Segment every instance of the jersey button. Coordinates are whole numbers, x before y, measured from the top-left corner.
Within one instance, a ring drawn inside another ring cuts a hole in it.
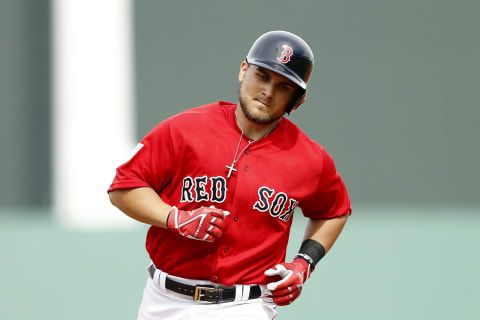
[[[214,275],[216,276],[213,276],[212,278],[214,281],[218,280],[218,276]]]
[[[235,222],[238,222],[239,219],[238,216],[235,216],[234,219]]]
[[[244,171],[248,171],[248,166],[244,166]]]
[[[247,148],[247,150],[245,150],[245,154],[248,155],[250,154],[250,152]]]
[[[227,253],[228,252],[228,248],[226,245],[224,248],[224,253]]]

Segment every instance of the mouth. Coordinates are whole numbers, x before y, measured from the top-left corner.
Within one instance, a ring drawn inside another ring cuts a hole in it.
[[[257,99],[255,100],[260,103],[263,107],[269,108],[270,106],[269,104],[261,100]]]

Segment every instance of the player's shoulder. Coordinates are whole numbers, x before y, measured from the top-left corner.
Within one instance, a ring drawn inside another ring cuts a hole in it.
[[[187,108],[170,117],[159,122],[147,135],[148,136],[171,135],[175,133],[182,135],[186,133],[195,134],[195,128],[204,128],[208,126],[214,126],[219,124],[223,120],[227,119],[230,113],[232,113],[236,105],[228,102],[220,101],[196,107]]]
[[[286,139],[291,139],[295,146],[296,154],[300,154],[304,161],[309,159],[318,164],[324,164],[325,162],[329,163],[333,162],[333,158],[327,151],[324,146],[314,139],[309,136],[293,122],[284,117],[286,130],[285,131]]]
[[[323,153],[326,152],[325,148],[319,143],[315,140],[310,137],[301,129],[294,123],[288,119],[284,118],[285,135],[291,138],[295,143],[298,147],[302,147],[313,150]]]

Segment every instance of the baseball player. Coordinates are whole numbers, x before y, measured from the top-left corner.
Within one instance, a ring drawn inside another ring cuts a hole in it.
[[[240,67],[239,75],[238,104],[221,101],[184,111],[160,123],[142,139],[130,160],[120,166],[109,189],[110,201],[130,217],[151,226],[147,232],[146,247],[152,263],[147,267],[148,277],[137,319],[275,319],[277,307],[290,304],[300,295],[303,286],[319,261],[331,248],[351,213],[350,202],[345,185],[336,170],[333,159],[318,143],[310,139],[295,125],[283,116],[296,110],[304,102],[307,86],[313,67],[313,54],[307,43],[299,37],[286,31],[273,31],[261,35],[254,43]],[[304,238],[297,256],[286,262],[286,251],[293,214],[297,207],[308,220]]]

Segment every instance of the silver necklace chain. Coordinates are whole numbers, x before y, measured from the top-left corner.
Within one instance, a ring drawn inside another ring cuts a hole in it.
[[[242,150],[239,155],[238,153],[241,142],[243,137],[243,127],[242,125],[242,130],[239,142],[237,146],[237,149],[233,160],[231,166],[228,166],[227,164],[226,168],[230,170],[229,171],[227,175],[227,178],[231,178],[230,177],[233,171],[238,171],[234,167],[236,163],[240,158],[243,153],[254,141],[255,140],[249,140],[248,143]],[[237,157],[237,153],[238,155],[238,159]]]
[[[226,166],[227,169],[229,169],[227,176],[229,179],[232,173],[232,172],[236,172],[238,171],[234,167],[236,163],[244,152],[255,140],[249,140],[248,143],[242,150],[239,155],[238,152],[240,147],[244,132],[243,124],[239,122],[241,127],[241,135],[239,140],[234,158],[232,162],[231,166]],[[262,138],[263,138],[270,134],[278,125],[278,123],[268,131]],[[235,115],[237,122],[238,120],[237,115],[235,109]],[[238,158],[237,155],[237,153],[238,154]]]

